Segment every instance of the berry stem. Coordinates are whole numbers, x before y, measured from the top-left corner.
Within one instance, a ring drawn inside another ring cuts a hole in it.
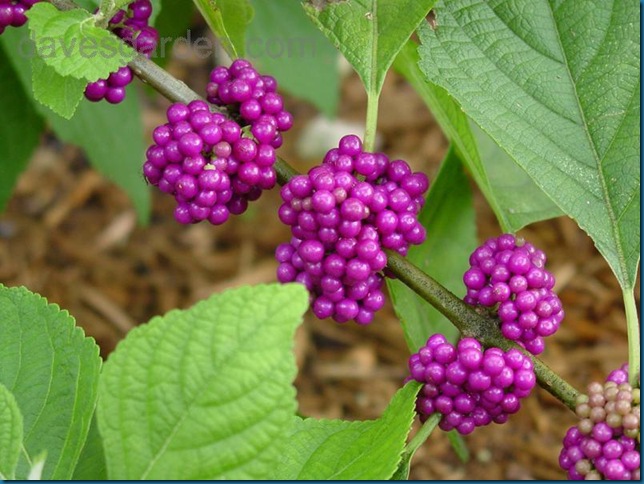
[[[528,353],[520,347],[502,336],[495,321],[478,313],[439,283],[397,253],[388,252],[388,267],[395,276],[450,319],[455,326],[465,335],[477,338],[486,346],[496,346],[506,350],[512,347],[519,349],[533,361],[536,375],[540,385],[568,407],[574,411],[576,397],[578,393],[572,386],[560,377],[541,361]],[[203,98],[183,83],[142,55],[138,55],[129,65],[137,77],[151,86],[170,101],[185,103]],[[367,135],[370,134],[373,145],[377,118],[378,94],[369,96],[367,130],[365,141],[366,150],[372,150],[367,144]],[[278,180],[282,185],[299,173],[279,157],[275,164]],[[59,10],[71,10],[79,7],[69,0],[50,0]],[[634,298],[631,305],[627,304],[627,317],[631,314],[629,321],[634,321],[629,327],[634,325],[637,332],[637,319]],[[639,338],[632,337],[629,329],[629,344],[635,345],[639,343]],[[211,108],[223,113],[227,111],[212,106]],[[639,355],[637,364],[639,368]]]
[[[633,289],[627,289],[623,291],[623,298],[625,307],[627,327],[629,360],[629,382],[633,387],[638,386],[640,367],[640,346],[639,323],[638,315]]]
[[[374,150],[377,125],[379,98],[379,92],[375,91],[369,91],[368,94],[365,135],[363,143],[364,151],[373,152]]]
[[[403,462],[407,456],[411,455],[413,456],[417,449],[427,440],[442,418],[442,414],[438,412],[435,412],[425,421],[419,430],[405,447],[402,458]]]

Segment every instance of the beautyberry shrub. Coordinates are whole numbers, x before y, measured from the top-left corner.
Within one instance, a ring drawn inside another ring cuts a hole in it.
[[[624,365],[610,373],[603,385],[597,381],[588,385],[588,394],[579,396],[576,403],[576,414],[581,419],[578,424],[568,429],[563,441],[563,447],[559,456],[560,467],[567,471],[568,478],[572,480],[640,480],[640,389],[632,387],[628,382],[628,365]]]
[[[152,5],[150,0],[136,0],[128,6],[127,10],[121,9],[110,19],[109,24],[110,30],[138,52],[149,58],[157,46],[159,39],[158,31],[149,25],[149,20],[152,13]],[[105,79],[100,79],[87,85],[85,92],[85,98],[93,102],[98,102],[104,99],[111,104],[118,104],[124,100],[126,93],[125,88],[133,81],[133,73],[129,66],[123,66],[111,74]]]
[[[363,152],[361,140],[356,135],[347,135],[340,140],[339,147],[328,152],[322,165],[314,167],[305,175],[296,176],[281,188],[283,203],[278,212],[281,221],[291,227],[291,242],[279,245],[275,253],[279,264],[277,276],[280,282],[299,282],[305,285],[311,294],[313,313],[321,319],[330,317],[340,324],[352,320],[360,324],[368,324],[385,302],[382,287],[387,259],[384,249],[394,250],[405,255],[410,244],[421,244],[427,235],[418,219],[418,214],[424,203],[424,194],[430,185],[424,173],[413,173],[408,164],[402,160],[390,161],[384,154]]]
[[[535,355],[542,353],[544,349],[544,338],[555,333],[564,317],[564,313],[560,299],[553,291],[555,280],[553,275],[545,269],[546,257],[544,253],[522,239],[510,234],[504,234],[496,238],[489,239],[472,253],[469,260],[471,267],[465,273],[463,279],[468,293],[464,299],[468,304],[493,308],[500,322],[500,329],[505,337],[518,343]]]
[[[530,394],[536,383],[536,378],[531,360],[515,348],[505,352],[497,347],[484,350],[476,339],[467,337],[461,339],[455,347],[441,334],[434,334],[428,339],[427,344],[409,358],[410,378],[423,384],[416,403],[416,410],[423,422],[436,411],[442,415],[439,425],[442,430],[456,429],[460,434],[469,434],[477,427],[483,426],[493,423],[505,423],[510,415],[516,413],[520,408],[522,399]]]

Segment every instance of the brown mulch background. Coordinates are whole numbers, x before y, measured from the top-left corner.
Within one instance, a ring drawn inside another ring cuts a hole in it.
[[[202,224],[186,227],[177,225],[172,218],[173,200],[154,189],[152,218],[148,227],[138,226],[132,205],[122,191],[90,168],[82,152],[47,135],[20,179],[7,211],[0,215],[0,284],[23,285],[67,309],[100,345],[105,358],[131,327],[174,308],[185,308],[215,292],[240,285],[275,281],[274,247],[289,238],[288,229],[280,224],[275,213],[280,201],[276,190],[264,195],[247,213],[219,227]],[[580,390],[592,380],[599,380],[627,359],[627,339],[621,292],[613,274],[586,234],[571,221],[563,218],[532,225],[520,233],[548,254],[548,269],[554,273],[567,316],[558,333],[550,338],[541,359]],[[301,414],[319,417],[357,419],[378,418],[405,376],[408,353],[401,329],[389,305],[368,328],[320,321],[308,314],[295,342],[300,372],[296,381]],[[467,464],[460,461],[443,433],[437,430],[416,454],[410,476],[415,479],[564,479],[557,463],[560,442],[567,428],[575,422],[572,414],[547,393],[539,388],[507,425],[481,428],[465,438],[472,456]],[[383,150],[391,156],[406,158],[415,170],[425,170],[432,179],[448,146],[444,136],[414,91],[395,75],[389,75],[382,97],[379,124]],[[279,154],[303,172],[315,161],[298,159],[294,146],[305,123],[316,115],[314,108],[303,102],[287,97],[287,107],[293,112],[298,123],[286,138]],[[366,100],[357,76],[349,75],[343,82],[339,118],[357,122],[363,119]],[[191,79],[192,88],[203,90],[208,66],[184,52],[181,62],[171,62],[168,69],[180,78]],[[499,234],[495,219],[479,192],[475,191],[480,240]],[[163,122],[167,100],[145,97],[145,118],[148,141],[153,126]]]

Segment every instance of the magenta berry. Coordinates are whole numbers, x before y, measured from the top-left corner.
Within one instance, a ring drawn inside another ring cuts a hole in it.
[[[25,14],[34,4],[39,2],[41,0],[5,0],[0,3],[0,34],[2,34],[7,27],[22,27],[28,20]]]
[[[440,334],[434,334],[428,339],[427,344],[409,358],[409,367],[411,378],[424,384],[417,398],[416,408],[423,422],[433,413],[438,412],[443,415],[439,425],[443,430],[455,429],[462,434],[469,434],[477,427],[487,425],[493,422],[502,423],[512,414],[520,410],[520,401],[531,393],[536,381],[531,360],[515,349],[504,352],[498,348],[483,349],[478,341],[472,338],[462,338],[455,347]]]
[[[510,234],[504,234],[496,238],[490,239],[474,251],[470,257],[470,267],[463,276],[463,281],[467,289],[465,300],[468,304],[489,307],[496,310],[500,323],[501,332],[507,338],[516,341],[533,354],[540,354],[544,348],[544,338],[555,333],[564,317],[564,313],[559,298],[552,290],[555,278],[543,268],[545,264],[545,255],[530,244]]]
[[[269,76],[261,76],[254,68],[250,62],[244,59],[236,59],[229,68],[218,66],[211,72],[210,79],[207,89],[208,101],[216,105],[223,106],[239,114],[243,123],[250,125],[252,134],[257,142],[265,147],[262,156],[262,162],[265,166],[269,164],[274,155],[269,152],[268,148],[277,149],[282,143],[281,133],[289,130],[292,126],[292,115],[284,109],[282,97],[276,92],[277,86],[275,79]],[[223,138],[228,141],[225,133]],[[265,185],[271,185],[268,180]]]
[[[425,230],[416,218],[424,202],[423,193],[409,194],[399,183],[412,176],[426,181],[426,176],[419,173],[413,174],[406,162],[396,159],[394,172],[398,182],[388,179],[389,160],[382,154],[363,153],[361,140],[356,135],[347,135],[340,140],[339,147],[328,152],[323,164],[309,170],[308,174],[295,176],[281,190],[283,203],[279,210],[280,221],[291,227],[293,252],[290,258],[284,258],[284,248],[275,254],[279,262],[278,277],[281,282],[305,282],[311,294],[313,313],[320,318],[330,317],[341,323],[354,319],[358,324],[368,324],[386,301],[381,290],[387,258],[384,249],[391,249],[405,254],[410,244],[421,244],[425,238]],[[362,173],[356,167],[366,166],[355,162],[366,158],[374,160]]]
[[[205,220],[216,225],[224,223],[231,214],[240,214],[246,211],[249,202],[259,199],[263,190],[274,188],[277,178],[273,166],[276,160],[275,149],[271,144],[277,135],[277,121],[268,115],[260,115],[257,123],[250,125],[250,130],[245,130],[235,121],[219,113],[212,112],[208,103],[197,99],[188,104],[176,103],[167,109],[167,123],[156,128],[153,133],[154,144],[148,149],[143,170],[147,180],[163,191],[174,195],[179,205],[175,213],[175,219],[181,223],[194,223]],[[251,79],[259,78],[248,61],[236,62],[231,71],[222,67],[215,68],[211,75],[212,82],[236,82],[230,96],[243,99]],[[99,81],[88,86],[88,95],[99,100],[102,88],[113,89],[106,86],[107,81]],[[147,3],[136,1],[133,8],[137,8],[137,20],[147,16]],[[280,215],[290,221],[294,214],[287,214],[283,209]],[[291,273],[288,268],[283,270],[282,280]],[[280,110],[280,116],[290,118],[290,114]],[[120,72],[113,77],[127,76],[125,72]],[[242,79],[234,73],[241,73]]]

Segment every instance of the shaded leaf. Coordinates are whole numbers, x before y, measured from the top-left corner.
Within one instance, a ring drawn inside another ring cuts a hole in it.
[[[35,110],[8,58],[4,48],[0,44],[0,206],[0,212],[4,209],[11,195],[18,177],[25,168],[34,150],[37,146],[43,129],[43,123],[41,118]]]
[[[85,443],[76,466],[71,480],[86,480],[90,481],[107,479],[107,475],[104,450],[101,437],[98,430],[95,414],[92,419]]]
[[[262,0],[254,0],[252,4],[256,13],[254,18],[248,29],[246,38],[248,55],[261,71],[274,76],[278,81],[280,87],[297,96],[310,102],[329,118],[335,116],[339,99],[340,74],[338,67],[338,52],[309,19],[299,2],[291,0],[273,0],[269,2]]]
[[[49,122],[56,133],[62,140],[79,146],[85,150],[89,160],[101,173],[121,187],[129,196],[132,201],[141,222],[147,221],[150,209],[150,192],[142,174],[142,166],[145,155],[145,149],[143,141],[143,124],[138,100],[133,86],[129,86],[125,100],[116,106],[105,102],[93,103],[86,101],[81,102],[76,113],[70,120],[66,120],[39,104],[35,105],[37,111]],[[8,29],[0,38],[8,52],[33,52],[29,46],[33,46],[25,32],[18,29]],[[28,57],[21,55],[11,55],[10,59],[25,88],[31,91],[31,63]]]

